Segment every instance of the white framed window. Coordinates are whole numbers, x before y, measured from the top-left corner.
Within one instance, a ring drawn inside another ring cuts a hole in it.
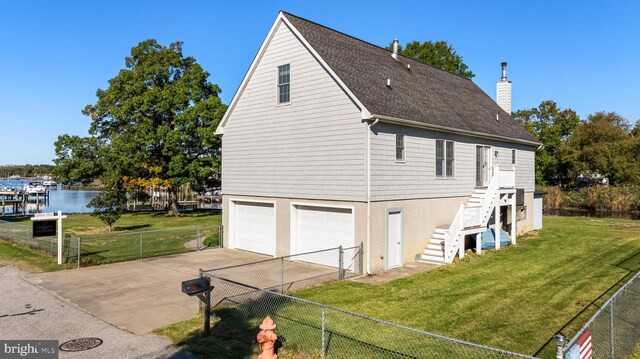
[[[403,134],[396,134],[396,161],[405,161],[405,135]]]
[[[284,65],[278,66],[278,104],[289,103],[290,101],[290,64],[286,64]]]
[[[443,177],[450,178],[454,177],[455,173],[455,148],[454,141],[442,140],[436,140],[436,159],[435,168],[437,177]]]
[[[515,165],[516,163],[516,150],[514,149],[512,149],[512,165]]]

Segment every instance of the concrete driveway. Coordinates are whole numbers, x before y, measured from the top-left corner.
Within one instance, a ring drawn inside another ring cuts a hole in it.
[[[105,359],[128,358],[193,358],[192,356],[180,351],[166,338],[150,335],[136,335],[118,329],[73,306],[58,299],[41,289],[24,280],[25,273],[15,268],[0,265],[0,335],[2,340],[57,340],[59,344],[79,338],[98,338],[102,340],[102,344],[90,350],[73,352],[60,351],[60,358],[101,358]]]
[[[198,299],[186,295],[181,292],[181,281],[197,277],[199,268],[208,269],[234,265],[271,258],[267,256],[243,251],[220,248],[182,254],[78,269],[28,275],[27,278],[30,282],[55,294],[59,297],[76,305],[104,321],[137,334],[144,334],[169,324],[193,318],[198,309]],[[306,264],[306,276],[310,271],[316,271],[319,276],[327,273],[327,267],[316,266],[310,267]]]

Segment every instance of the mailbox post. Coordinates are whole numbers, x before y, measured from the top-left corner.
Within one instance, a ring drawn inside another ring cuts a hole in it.
[[[207,276],[185,281],[182,282],[182,292],[190,296],[196,296],[205,304],[205,308],[204,329],[203,336],[210,336],[210,324],[211,302],[211,292],[214,287],[210,285],[210,280]]]

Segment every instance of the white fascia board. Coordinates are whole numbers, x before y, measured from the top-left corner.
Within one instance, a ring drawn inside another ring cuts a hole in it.
[[[224,127],[243,92],[244,91],[258,64],[262,58],[280,23],[284,18],[283,12],[279,12],[278,16],[269,31],[266,37],[253,60],[234,96],[228,108],[218,126],[215,134],[220,135],[224,134]]]
[[[372,114],[372,117],[381,120],[379,121],[390,123],[439,131],[444,132],[464,135],[473,137],[498,140],[506,142],[522,144],[538,147],[541,146],[539,142],[511,138],[509,137],[484,133],[473,131],[454,128],[443,126],[435,125],[392,117],[382,115]]]

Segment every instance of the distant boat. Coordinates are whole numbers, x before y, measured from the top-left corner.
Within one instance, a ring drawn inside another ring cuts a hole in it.
[[[22,189],[25,193],[32,195],[39,194],[45,194],[46,191],[46,187],[44,186],[42,182],[38,182],[34,181],[35,182],[30,182],[24,185]]]
[[[18,175],[11,175],[13,176],[9,176],[8,179],[11,180],[19,180],[22,178]]]
[[[48,188],[56,188],[57,186],[57,182],[53,180],[49,179],[50,180],[44,180],[42,183],[42,185]]]

